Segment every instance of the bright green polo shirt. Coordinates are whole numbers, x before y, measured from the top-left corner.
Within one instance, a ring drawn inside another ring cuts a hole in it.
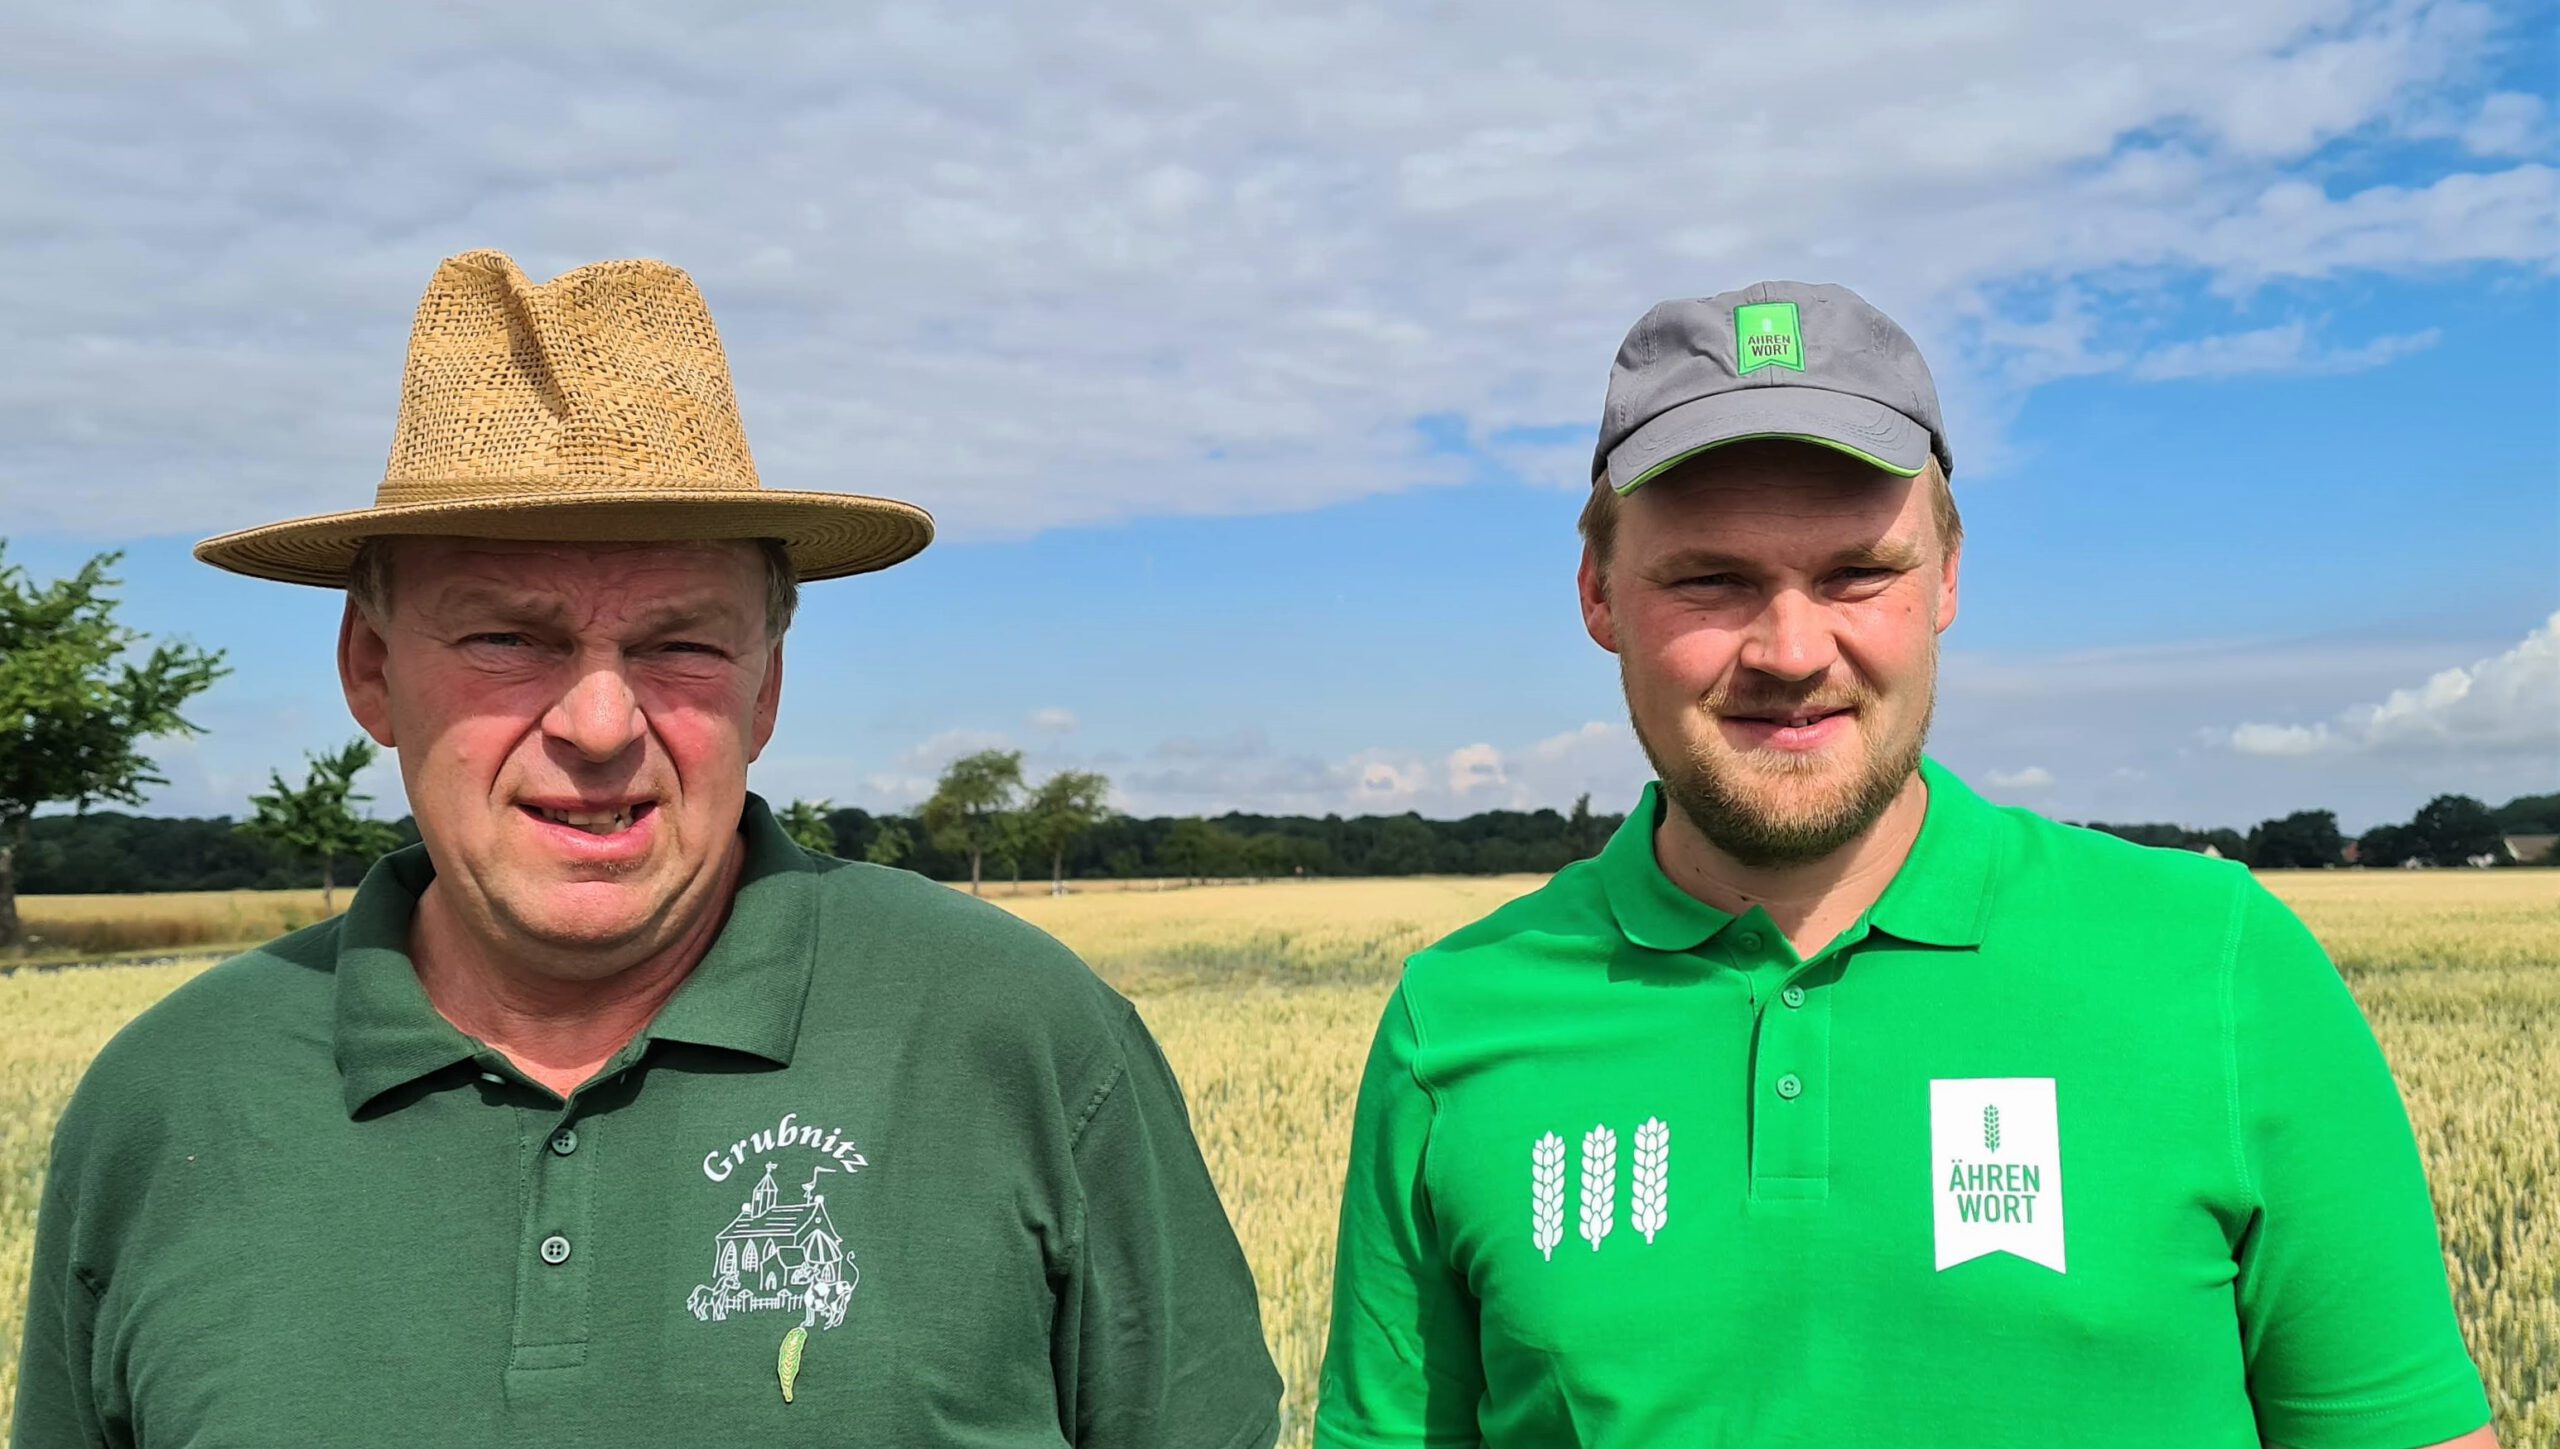
[[[1316,1443],[1336,1449],[1382,1446],[2136,1446],[2402,1449],[2456,1438],[2488,1421],[2488,1404],[2457,1332],[2426,1186],[2403,1106],[2367,1025],[2313,936],[2239,865],[2120,841],[1988,804],[1929,760],[1925,821],[1910,855],[1876,905],[1808,962],[1757,907],[1735,919],[1674,888],[1652,853],[1662,802],[1653,786],[1601,855],[1414,957],[1388,1005],[1358,1097]]]
[[[565,1104],[435,1013],[403,952],[414,902],[433,872],[422,848],[387,856],[364,880],[347,914],[212,969],[139,1017],[101,1053],[62,1117],[41,1209],[13,1443],[23,1449],[81,1446],[598,1446],[1241,1446],[1273,1441],[1279,1385],[1261,1335],[1254,1285],[1196,1146],[1174,1078],[1134,1010],[1058,943],[1002,911],[908,873],[807,855],[749,797],[744,879],[718,941],[647,1029]],[[796,1329],[801,1363],[786,1403],[781,1362]]]

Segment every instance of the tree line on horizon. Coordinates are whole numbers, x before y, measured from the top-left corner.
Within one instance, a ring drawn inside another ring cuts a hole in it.
[[[382,852],[419,839],[413,822],[369,819],[353,779],[376,755],[361,736],[335,751],[311,754],[301,785],[274,771],[248,819],[162,818],[91,809],[100,804],[139,805],[148,786],[166,784],[145,752],[150,741],[197,734],[180,708],[229,672],[222,651],[149,641],[115,623],[111,551],[41,589],[6,561],[0,538],[0,950],[22,942],[16,895],[322,887],[327,900]],[[783,827],[808,848],[980,886],[991,870],[997,877],[1222,879],[1344,875],[1545,874],[1597,852],[1624,817],[1593,812],[1587,793],[1568,812],[1500,810],[1448,821],[1403,815],[1132,817],[1108,808],[1109,780],[1095,772],[1063,771],[1035,784],[1024,777],[1021,752],[987,750],[953,760],[922,807],[906,815],[792,800],[777,812]],[[2465,795],[2437,796],[2406,823],[2380,826],[2356,839],[2352,856],[2330,810],[2300,811],[2241,832],[2159,824],[2090,826],[2147,845],[2207,850],[2263,868],[2409,864],[2455,865],[2503,856],[2501,836],[2560,829],[2560,794],[2522,796],[2494,809]],[[41,807],[68,804],[74,813],[36,816]]]

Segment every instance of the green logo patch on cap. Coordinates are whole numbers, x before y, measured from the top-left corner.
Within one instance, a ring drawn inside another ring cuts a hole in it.
[[[1791,301],[1739,305],[1734,312],[1734,328],[1737,341],[1737,376],[1745,376],[1759,368],[1772,365],[1787,367],[1802,372],[1805,368],[1797,305]]]

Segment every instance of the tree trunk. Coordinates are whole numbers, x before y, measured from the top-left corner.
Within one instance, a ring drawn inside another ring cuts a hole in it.
[[[971,869],[971,886],[973,896],[981,895],[981,871],[982,851],[974,847],[970,851]]]
[[[334,916],[336,913],[334,907],[334,856],[330,854],[323,854],[324,914]]]
[[[26,839],[26,823],[23,817],[11,823],[5,836],[0,836],[0,949],[15,948],[23,943],[23,930],[16,906],[15,858],[19,847]]]
[[[1053,871],[1052,894],[1057,897],[1065,894],[1063,886],[1063,858],[1064,846],[1061,844],[1056,847],[1053,857]]]

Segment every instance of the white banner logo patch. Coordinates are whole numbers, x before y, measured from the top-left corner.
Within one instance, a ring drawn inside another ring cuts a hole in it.
[[[1936,1269],[1942,1270],[1994,1252],[2006,1252],[2061,1272],[2066,1271],[2063,1199],[2054,1079],[2046,1078],[1932,1079],[1930,1097]]]

